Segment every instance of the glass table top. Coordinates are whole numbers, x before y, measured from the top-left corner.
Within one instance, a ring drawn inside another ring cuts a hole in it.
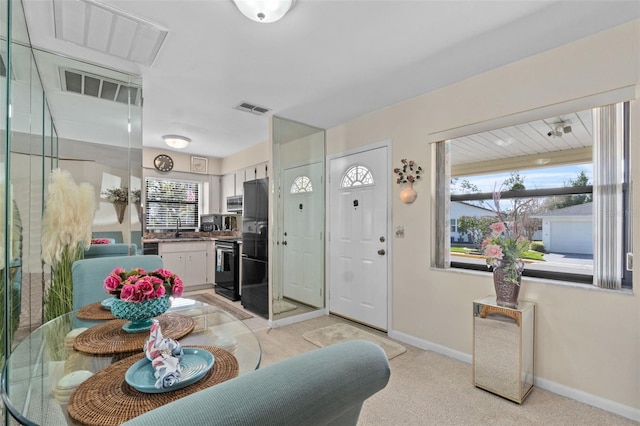
[[[40,425],[76,424],[68,416],[66,403],[71,393],[89,372],[94,373],[127,356],[136,354],[136,352],[119,355],[94,355],[84,352],[80,353],[73,348],[73,338],[85,328],[94,328],[109,320],[93,321],[78,318],[76,311],[43,324],[17,345],[8,358],[2,373],[2,398],[10,414],[21,423]],[[233,354],[238,362],[239,376],[259,368],[261,358],[261,347],[254,333],[240,320],[218,307],[187,298],[175,298],[166,314],[177,314],[191,317],[195,325],[193,330],[178,340],[182,346],[212,346],[222,348]],[[149,332],[141,332],[146,338]]]

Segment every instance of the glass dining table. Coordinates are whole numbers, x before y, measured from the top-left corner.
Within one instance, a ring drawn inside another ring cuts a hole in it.
[[[215,355],[214,364],[204,377],[177,390],[160,393],[143,393],[129,387],[125,379],[125,370],[144,357],[143,346],[149,332],[128,333],[121,328],[126,321],[113,318],[102,306],[90,306],[59,317],[40,326],[16,346],[7,359],[2,371],[1,386],[2,399],[10,415],[22,425],[106,424],[112,421],[115,425],[148,410],[220,382],[258,369],[261,359],[261,348],[257,337],[243,322],[219,307],[186,298],[176,298],[167,312],[158,317],[164,337],[176,339],[183,348],[206,350]]]

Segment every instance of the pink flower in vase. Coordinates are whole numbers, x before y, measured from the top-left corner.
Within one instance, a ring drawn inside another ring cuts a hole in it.
[[[501,247],[497,245],[493,244],[488,244],[484,249],[484,251],[485,255],[489,258],[499,259],[499,260],[503,258],[503,252]]]
[[[120,293],[120,299],[122,300],[129,301],[133,301],[133,299],[135,295],[135,285],[131,284],[127,284],[122,287],[122,289]]]

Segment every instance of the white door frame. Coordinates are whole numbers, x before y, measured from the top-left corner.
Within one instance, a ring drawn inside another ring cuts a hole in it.
[[[331,216],[327,213],[331,211],[330,188],[329,180],[331,160],[338,158],[360,153],[383,147],[387,148],[387,164],[386,169],[388,172],[387,178],[392,180],[392,141],[388,139],[382,141],[370,144],[327,156],[325,163],[325,197],[326,203],[325,210],[326,214],[325,227],[325,280],[331,277],[330,273],[331,265],[329,253],[329,242],[328,238],[331,227]],[[387,334],[393,329],[392,324],[392,274],[392,256],[393,252],[392,225],[392,187],[390,184],[387,196],[387,235],[388,241],[386,257],[387,267]],[[328,282],[325,283],[325,302],[326,312],[330,314],[331,308],[329,303],[330,297],[330,286]]]

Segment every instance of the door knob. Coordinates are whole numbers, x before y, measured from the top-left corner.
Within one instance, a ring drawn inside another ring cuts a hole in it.
[[[385,255],[386,253],[387,252],[383,249],[379,249],[377,253],[380,255]]]
[[[286,246],[287,245],[287,241],[283,241],[282,244]]]

